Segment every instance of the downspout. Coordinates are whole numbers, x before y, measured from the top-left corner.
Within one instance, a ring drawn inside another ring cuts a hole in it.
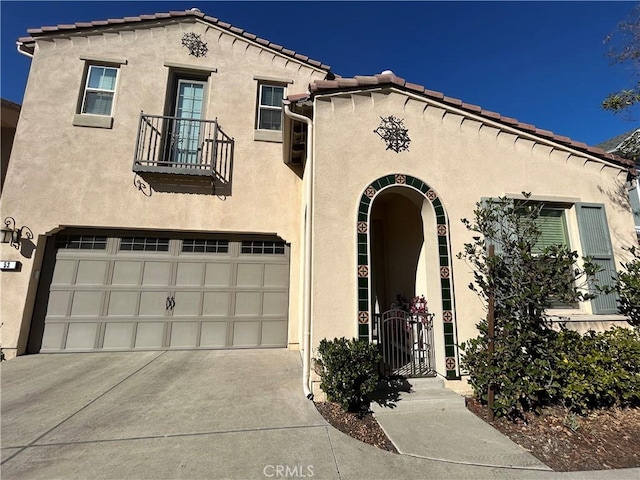
[[[308,400],[313,400],[313,395],[310,380],[311,356],[310,346],[311,342],[311,263],[312,229],[313,207],[312,203],[313,185],[313,148],[312,144],[313,136],[313,121],[307,117],[291,112],[288,102],[284,104],[284,114],[291,118],[306,123],[308,129],[307,134],[306,157],[306,167],[307,187],[305,191],[306,217],[305,216],[304,235],[305,239],[304,250],[304,275],[303,286],[304,290],[303,307],[303,375],[302,380],[304,393]]]

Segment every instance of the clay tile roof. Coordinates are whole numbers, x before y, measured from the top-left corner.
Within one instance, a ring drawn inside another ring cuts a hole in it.
[[[462,108],[463,109],[472,112],[476,113],[480,113],[482,110],[483,109],[479,106],[472,104],[468,104],[463,102],[461,106]]]
[[[292,94],[287,97],[287,99],[291,102],[303,101],[309,98],[310,94],[307,92],[304,93]]]
[[[421,85],[415,84],[408,82],[404,85],[410,90],[415,91],[420,93],[424,93],[425,91],[425,87]]]
[[[379,74],[372,76],[356,76],[352,78],[339,78],[335,80],[317,80],[309,85],[309,93],[292,95],[288,97],[290,102],[309,100],[314,94],[329,93],[367,88],[398,86],[402,89],[445,104],[498,122],[523,131],[532,133],[541,137],[551,139],[558,143],[563,144],[608,160],[625,168],[634,167],[633,162],[613,154],[605,152],[602,148],[588,146],[584,143],[575,141],[565,136],[557,135],[550,131],[537,128],[533,125],[521,122],[513,118],[503,116],[498,113],[482,109],[480,106],[464,103],[459,99],[448,97],[441,93],[427,89],[420,85],[408,82],[392,74]]]
[[[69,24],[27,29],[28,37],[19,37],[18,42],[31,52],[33,47],[26,47],[25,45],[34,43],[38,37],[59,33],[66,33],[74,30],[79,31],[113,25],[137,24],[143,22],[149,22],[173,18],[195,17],[249,40],[254,41],[284,55],[309,64],[322,70],[330,71],[330,66],[300,54],[252,34],[212,16],[208,16],[199,11],[191,10],[175,11],[115,19],[87,22],[80,22]]]

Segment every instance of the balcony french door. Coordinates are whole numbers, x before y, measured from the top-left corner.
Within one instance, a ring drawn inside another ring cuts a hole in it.
[[[180,79],[178,83],[175,113],[176,120],[173,127],[172,138],[173,162],[181,164],[199,164],[199,160],[200,136],[201,122],[203,111],[203,98],[205,82]]]

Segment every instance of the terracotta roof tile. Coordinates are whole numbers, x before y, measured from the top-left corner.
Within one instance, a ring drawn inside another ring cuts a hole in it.
[[[518,120],[510,117],[505,117],[501,116],[500,119],[500,121],[509,125],[517,125],[519,124]]]
[[[535,133],[537,135],[547,138],[553,137],[554,136],[553,132],[546,130],[536,128]]]
[[[462,106],[463,102],[460,100],[455,98],[444,96],[442,100],[443,100],[443,102],[448,104],[451,105],[458,106]]]
[[[208,22],[228,31],[265,46],[282,54],[296,59],[323,70],[330,71],[330,66],[323,63],[300,54],[252,34],[230,24],[222,21],[215,17],[208,16],[199,11],[189,10],[184,11],[172,11],[165,13],[160,13],[115,19],[87,22],[79,22],[71,24],[52,26],[45,26],[38,28],[33,28],[26,30],[30,37],[19,37],[18,42],[24,44],[34,43],[38,37],[47,35],[58,32],[62,33],[72,30],[79,30],[88,29],[112,25],[121,25],[131,23],[135,24],[142,22],[168,19],[173,18],[196,17]]]
[[[356,79],[352,78],[339,78],[334,81],[341,87],[357,87],[359,83]]]
[[[468,104],[463,102],[461,106],[464,110],[471,111],[469,112],[480,113],[482,110],[483,109],[479,106],[472,104]]]
[[[434,98],[440,100],[442,100],[444,98],[444,94],[440,92],[430,90],[425,88],[424,90],[424,94],[428,97]]]
[[[306,93],[301,93],[289,95],[287,98],[290,102],[294,102],[308,99],[310,96],[308,92],[304,92]]]
[[[504,124],[526,132],[530,132],[540,137],[552,139],[561,144],[567,145],[609,160],[625,168],[634,167],[633,162],[612,154],[607,153],[600,148],[588,146],[584,143],[575,141],[565,136],[557,135],[550,131],[537,128],[533,125],[524,123],[509,117],[503,116],[498,113],[483,109],[479,106],[465,103],[458,99],[444,96],[442,93],[426,89],[423,86],[407,82],[403,79],[391,74],[378,74],[373,76],[356,76],[352,78],[340,78],[331,81],[323,80],[317,80],[309,85],[309,93],[292,95],[287,98],[291,101],[297,101],[308,100],[315,94],[338,91],[342,89],[346,90],[356,88],[376,87],[381,85],[392,86],[400,86],[403,90],[421,94],[424,97],[439,101],[445,104],[457,107],[463,110]]]
[[[367,76],[356,76],[354,77],[358,82],[359,86],[366,86],[377,85],[379,84],[379,80],[375,77]]]
[[[408,82],[404,86],[410,90],[421,93],[424,93],[425,91],[425,87],[421,85],[415,84]]]

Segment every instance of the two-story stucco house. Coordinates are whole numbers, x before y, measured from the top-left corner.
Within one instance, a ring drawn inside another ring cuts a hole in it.
[[[21,262],[20,270],[2,270],[2,346],[9,357],[34,352],[78,352],[156,349],[285,348],[302,350],[304,388],[309,391],[310,355],[321,339],[345,336],[385,342],[376,321],[392,308],[398,296],[426,295],[433,322],[429,370],[452,380],[460,378],[458,343],[476,335],[475,325],[484,314],[482,302],[466,287],[473,278],[469,266],[454,256],[471,237],[459,219],[472,216],[475,204],[484,197],[510,196],[517,200],[525,190],[544,203],[554,237],[584,255],[593,255],[602,266],[605,280],[634,239],[633,217],[624,190],[631,164],[609,153],[410,83],[389,72],[347,79],[335,76],[326,65],[194,10],[36,29],[19,40],[19,49],[33,58],[2,202],[2,218],[11,217],[18,231],[23,226],[21,241],[0,245],[1,260]],[[557,311],[580,328],[600,328],[620,318],[612,298],[604,297]]]

